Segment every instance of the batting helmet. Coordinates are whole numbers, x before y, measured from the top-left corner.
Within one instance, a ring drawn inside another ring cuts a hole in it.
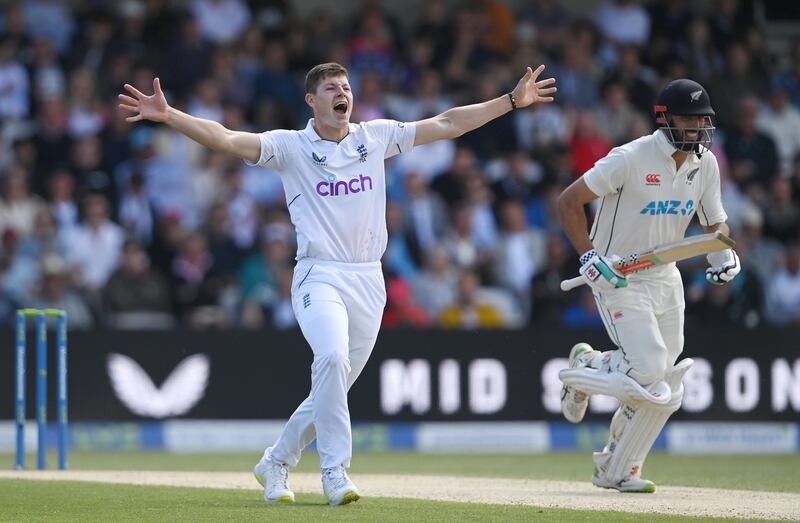
[[[711,105],[710,98],[706,90],[698,83],[689,79],[678,79],[670,82],[663,88],[658,97],[654,110],[657,122],[671,143],[680,151],[701,153],[699,146],[710,147],[715,129],[710,118],[716,114]],[[703,126],[699,128],[679,128],[670,120],[670,116],[704,116]],[[690,139],[687,134],[694,134],[694,138]]]

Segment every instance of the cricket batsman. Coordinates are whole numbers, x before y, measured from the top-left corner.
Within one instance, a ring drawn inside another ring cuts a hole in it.
[[[714,131],[711,117],[715,115],[708,93],[698,82],[680,78],[667,84],[660,93],[654,109],[658,128],[654,133],[615,148],[561,194],[558,207],[563,228],[580,257],[580,273],[591,288],[605,327],[616,349],[600,352],[585,343],[577,343],[569,354],[569,367],[558,374],[563,383],[561,405],[565,419],[577,424],[584,417],[590,395],[596,393],[614,396],[622,403],[612,418],[608,443],[601,452],[594,452],[595,471],[592,484],[624,492],[655,492],[654,483],[641,477],[644,460],[670,415],[680,408],[683,394],[682,378],[693,362],[689,357],[676,364],[684,343],[684,297],[681,276],[674,262],[624,277],[613,264],[621,256],[682,239],[695,214],[706,233],[720,231],[728,235],[727,217],[720,200],[720,175],[717,160],[709,149]],[[720,286],[732,280],[740,270],[739,258],[732,249],[707,254],[706,281]],[[591,230],[588,234],[584,205],[601,197]]]

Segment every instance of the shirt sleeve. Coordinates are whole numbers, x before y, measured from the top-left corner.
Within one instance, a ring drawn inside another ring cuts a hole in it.
[[[375,136],[377,140],[385,146],[384,155],[384,159],[390,158],[398,154],[408,152],[413,149],[416,131],[416,122],[410,122],[406,123],[385,119],[378,119],[363,124],[367,129],[371,133]]]
[[[583,176],[584,181],[590,190],[598,196],[603,196],[617,193],[627,180],[629,175],[628,163],[625,152],[622,148],[618,147],[611,150],[608,155],[597,161],[593,167],[586,172]]]
[[[286,164],[287,159],[290,158],[292,148],[293,138],[296,132],[288,130],[274,130],[263,132],[258,134],[261,146],[261,155],[257,162],[251,162],[244,160],[247,165],[265,167],[269,167],[276,170],[282,170]]]
[[[707,176],[704,178],[707,182],[700,200],[697,215],[702,226],[709,226],[726,222],[728,217],[722,205],[721,198],[720,174],[717,161],[713,154],[707,153],[710,164],[707,170]]]

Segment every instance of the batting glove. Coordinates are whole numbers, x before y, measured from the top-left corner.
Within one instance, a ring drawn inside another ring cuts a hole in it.
[[[614,263],[621,259],[617,256],[607,257],[602,257],[598,255],[596,251],[593,249],[583,254],[580,258],[582,265],[578,272],[587,280],[588,285],[594,290],[601,292],[608,291],[618,288],[623,288],[627,286],[627,281],[623,275],[614,268]]]
[[[707,260],[711,267],[706,270],[706,280],[710,283],[716,285],[723,285],[731,280],[740,272],[741,266],[738,256],[732,248],[707,254]]]

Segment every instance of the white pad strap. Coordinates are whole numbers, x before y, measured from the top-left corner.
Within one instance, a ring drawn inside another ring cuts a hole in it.
[[[595,454],[595,463],[607,479],[620,481],[630,476],[638,476],[648,453],[669,417],[680,408],[684,390],[682,382],[683,377],[693,363],[692,359],[686,358],[666,372],[665,381],[671,389],[670,399],[667,403],[659,405],[648,403],[642,403],[638,405],[622,405],[612,420],[611,435],[604,452]]]
[[[671,396],[670,387],[663,381],[656,382],[645,387],[629,376],[621,372],[613,370],[597,369],[585,367],[570,369],[564,369],[559,372],[559,378],[565,385],[572,386],[581,391],[590,394],[602,394],[614,397],[624,403],[638,404],[644,401],[658,405],[664,405],[669,403]]]

